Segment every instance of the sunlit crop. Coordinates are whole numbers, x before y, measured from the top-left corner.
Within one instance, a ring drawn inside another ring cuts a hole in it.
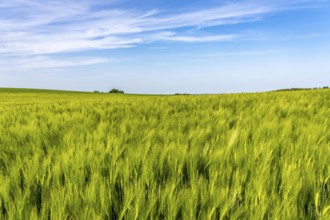
[[[7,90],[0,91],[0,219],[277,219],[330,219],[330,89],[313,91],[275,92],[251,94],[181,96],[144,96],[35,91],[15,92]]]

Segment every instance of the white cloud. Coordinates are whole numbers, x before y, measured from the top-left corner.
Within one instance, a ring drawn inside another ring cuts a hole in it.
[[[223,35],[197,36],[182,35],[178,35],[174,32],[168,32],[160,32],[149,36],[149,40],[152,41],[167,41],[186,42],[190,43],[197,42],[206,42],[223,41],[227,41],[232,40],[238,37],[239,36],[229,35]]]
[[[0,71],[3,72],[10,71],[14,69],[16,70],[14,71],[21,70],[23,71],[31,69],[49,69],[69,67],[76,66],[80,66],[96,64],[108,62],[117,62],[113,59],[109,59],[94,57],[79,57],[66,59],[62,59],[43,56],[36,56],[34,57],[21,57],[19,58],[15,57],[3,59],[0,60]]]
[[[11,0],[0,3],[0,56],[16,56],[19,60],[22,55],[35,57],[48,54],[59,54],[70,52],[133,47],[138,44],[153,41],[200,42],[223,41],[237,39],[237,33],[224,35],[200,34],[194,35],[180,32],[175,29],[191,27],[198,28],[257,21],[267,14],[308,5],[316,1],[298,0],[292,1],[276,0],[272,1],[252,0],[242,1],[230,4],[225,4],[209,9],[201,9],[176,13],[165,12],[160,10],[142,11],[127,9],[117,9],[113,7],[94,7],[109,4],[99,0],[83,0],[78,2],[71,0],[51,0],[47,1],[39,0]],[[75,62],[69,62],[65,65],[76,65]],[[64,64],[60,61],[59,65]]]
[[[190,36],[173,36],[165,37],[164,40],[170,41],[187,42],[207,42],[222,41],[226,41],[235,39],[235,37],[231,35],[216,35],[214,36],[202,36],[198,37]]]

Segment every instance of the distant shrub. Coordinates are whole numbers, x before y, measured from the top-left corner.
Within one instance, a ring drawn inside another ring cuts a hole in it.
[[[117,89],[113,89],[108,92],[110,93],[119,93],[124,94],[124,91]]]
[[[281,91],[294,91],[307,90],[311,90],[311,88],[288,88],[289,89],[282,89],[274,90],[274,92]],[[314,88],[312,88],[312,89],[316,89]]]
[[[177,95],[175,96],[180,95],[189,95],[191,94],[183,93],[176,93],[173,95]]]
[[[94,91],[94,93],[101,93],[98,91]]]
[[[284,89],[274,90],[274,92],[281,91],[292,91],[307,90],[316,90],[325,89],[329,89],[329,87],[327,86],[322,86],[324,87],[320,87],[306,88],[294,88]]]

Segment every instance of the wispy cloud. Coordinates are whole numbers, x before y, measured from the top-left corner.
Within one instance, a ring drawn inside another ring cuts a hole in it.
[[[158,32],[154,34],[150,34],[146,37],[144,37],[145,40],[154,41],[166,41],[185,42],[191,43],[196,42],[207,42],[222,41],[226,41],[233,40],[239,36],[231,35],[222,35],[196,36],[182,35],[178,35],[174,32],[166,31],[168,32]]]
[[[54,58],[43,56],[34,56],[32,57],[16,57],[1,59],[0,62],[0,71],[10,71],[14,67],[16,71],[23,71],[33,69],[58,69],[68,67],[76,66],[80,66],[96,64],[108,62],[117,62],[113,59],[109,59],[94,57],[77,57],[68,59],[64,59]]]
[[[285,0],[263,1],[250,0],[224,4],[217,7],[178,12],[174,13],[155,9],[150,11],[144,11],[137,9],[129,9],[118,6],[108,7],[113,3],[97,0],[83,0],[78,2],[71,0],[50,1],[36,0],[11,0],[0,3],[0,55],[5,56],[17,56],[18,60],[22,56],[29,56],[37,60],[42,56],[45,60],[38,65],[27,66],[24,59],[20,61],[20,66],[28,68],[51,68],[55,66],[68,66],[80,64],[73,59],[66,61],[55,61],[51,58],[51,54],[59,54],[71,52],[133,47],[139,44],[152,41],[169,41],[195,43],[218,41],[227,41],[237,39],[239,33],[227,34],[214,34],[186,33],[177,29],[182,28],[195,28],[199,29],[208,27],[258,21],[268,14],[304,6],[311,6],[316,1],[306,0],[283,1]],[[82,65],[98,62],[106,62],[101,57],[100,60],[91,62],[86,60],[80,61]]]

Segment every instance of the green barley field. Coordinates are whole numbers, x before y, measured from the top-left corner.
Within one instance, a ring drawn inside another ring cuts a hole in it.
[[[330,219],[330,89],[244,94],[168,96],[119,95],[39,90],[0,89],[0,219],[195,219]]]

